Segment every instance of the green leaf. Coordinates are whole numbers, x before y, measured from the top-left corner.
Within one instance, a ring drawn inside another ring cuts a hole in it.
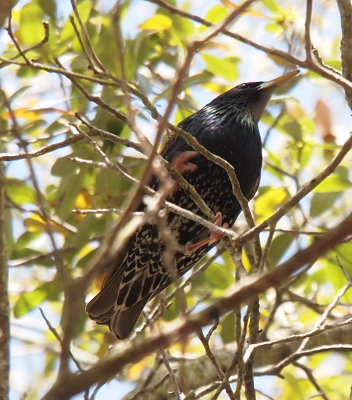
[[[35,308],[45,300],[47,296],[47,291],[42,289],[43,288],[39,287],[33,291],[22,294],[19,299],[16,303],[13,309],[14,317],[18,318],[26,314]]]
[[[169,30],[172,26],[172,20],[171,18],[161,14],[155,14],[155,15],[145,21],[141,24],[139,26],[140,29],[149,30],[153,30],[157,31],[162,30]]]
[[[44,29],[42,23],[45,17],[45,15],[41,9],[37,4],[31,2],[22,6],[20,17],[20,32],[21,38],[23,43],[30,46],[39,43],[44,37]]]
[[[322,193],[339,192],[343,191],[352,187],[352,183],[347,179],[340,176],[333,175],[328,177],[314,189],[315,194],[316,193]]]
[[[221,265],[214,262],[213,262],[206,270],[204,274],[205,275],[205,279],[214,287],[221,289],[225,289],[234,284],[234,280],[235,281],[233,276],[227,268],[226,270],[226,266]]]
[[[270,23],[265,26],[265,30],[273,34],[273,35],[280,36],[284,34],[284,30],[282,26],[275,23]]]
[[[301,126],[297,121],[293,120],[291,120],[291,121],[284,124],[283,123],[283,128],[296,142],[298,141],[302,141],[302,130]]]
[[[274,0],[262,0],[263,5],[267,8],[274,13],[280,13],[281,11],[281,9]]]
[[[162,318],[164,321],[171,321],[179,317],[179,308],[178,303],[175,299],[174,301],[172,301],[170,306],[167,309],[163,315]],[[170,287],[174,289],[174,286],[173,285]]]
[[[340,71],[342,70],[342,65],[341,60],[328,60],[326,61],[325,59],[324,63]]]
[[[20,67],[19,67],[16,74],[18,78],[32,78],[36,76],[37,75],[36,71],[33,70],[28,68],[27,66],[22,66]],[[27,57],[29,56],[28,52],[27,54],[26,53]]]
[[[75,204],[76,199],[81,190],[84,179],[88,169],[86,165],[81,165],[78,173],[70,175],[64,176],[61,181],[57,194],[57,198],[56,200],[60,202],[58,213],[59,217],[64,220],[70,215]]]
[[[16,204],[21,205],[28,203],[36,203],[37,201],[35,190],[25,182],[21,180],[14,178],[6,178],[6,192],[10,199]]]
[[[80,2],[77,6],[77,8],[80,18],[84,24],[87,22],[91,12],[93,5],[92,1],[88,0]],[[60,39],[64,42],[69,41],[76,37],[76,35],[73,27],[69,19],[68,19],[64,27],[61,32],[61,36]],[[79,27],[79,22],[78,22],[76,17],[74,15],[74,21],[77,27]]]
[[[35,308],[45,300],[53,301],[57,301],[61,294],[62,289],[57,279],[53,279],[52,281],[44,283],[40,285],[33,291],[21,294],[19,300],[15,304],[13,311],[16,318],[18,318],[26,314],[31,311]]]
[[[217,5],[213,7],[206,13],[205,20],[206,20],[214,24],[216,24],[220,22],[226,18],[228,16],[229,12],[227,8],[221,5]],[[201,32],[209,28],[204,25],[202,25],[199,30]]]
[[[9,100],[12,102],[14,102],[17,98],[22,96],[23,94],[24,96],[24,92],[28,90],[28,89],[32,87],[28,85],[29,86],[23,86],[16,91],[10,96],[9,95]]]
[[[26,231],[17,239],[16,244],[16,250],[21,250],[26,248],[27,247],[32,247],[31,245],[32,241],[36,240],[42,234],[39,232],[34,232]]]
[[[14,260],[18,259],[17,260],[21,259],[21,261],[25,261],[28,260],[33,257],[38,256],[42,253],[41,252],[37,250],[29,248],[22,248],[16,247],[13,251],[11,257]],[[28,265],[30,264],[30,261],[29,261],[25,264]],[[40,265],[43,265],[42,261],[41,263],[40,261]],[[16,261],[15,264],[16,266]]]
[[[195,29],[194,26],[191,21],[178,15],[174,14],[173,16],[172,14],[172,27],[171,32],[172,38],[180,47],[181,48],[185,48],[188,41],[194,33]]]
[[[78,168],[78,164],[73,162],[66,157],[62,157],[62,158],[57,159],[53,165],[51,170],[51,174],[55,176],[61,177],[72,174],[75,174]]]
[[[349,174],[349,170],[346,166],[342,165],[339,165],[334,172],[336,175],[342,178],[348,179]]]
[[[44,12],[54,20],[56,19],[57,6],[55,1],[53,0],[38,0],[38,3]]]
[[[294,238],[294,235],[289,233],[284,233],[275,237],[270,247],[269,256],[272,263],[276,265],[280,260],[285,253],[292,242]]]
[[[212,75],[211,73],[207,71],[203,71],[203,72],[191,76],[185,79],[183,83],[183,88],[187,88],[193,85],[196,85],[208,82],[209,82],[210,79],[211,81]]]
[[[182,107],[178,107],[175,114],[175,124],[177,124],[181,122],[181,121],[193,113],[187,108],[187,109]]]
[[[232,312],[228,314],[223,318],[221,320],[220,327],[221,325],[221,330],[220,334],[224,343],[225,344],[226,344],[234,342],[235,338],[235,314]]]
[[[92,214],[88,214],[90,215],[87,215],[80,221],[77,232],[73,237],[71,245],[76,248],[79,249],[87,244],[92,233],[93,233],[97,230],[95,230],[97,223],[97,219],[96,215]]]
[[[207,54],[201,54],[202,57],[206,64],[206,69],[210,72],[215,76],[220,76],[229,81],[235,81],[238,77],[238,70],[237,66],[240,58],[234,57],[228,57],[223,59]]]
[[[331,192],[329,193],[313,193],[312,200],[310,206],[310,215],[312,218],[316,217],[321,214],[327,210],[331,210],[336,200],[341,196],[341,192]]]
[[[351,241],[349,242],[340,244],[336,249],[336,251],[344,266],[350,275],[352,275],[352,265],[351,261],[352,247],[352,243]],[[335,263],[335,259],[334,257],[334,261]]]
[[[90,265],[93,259],[97,257],[97,255],[100,251],[100,248],[97,248],[90,251],[90,252],[86,254],[77,262],[76,267],[85,268]]]

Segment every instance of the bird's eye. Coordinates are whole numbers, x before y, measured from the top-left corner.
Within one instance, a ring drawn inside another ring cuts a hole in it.
[[[243,83],[237,86],[239,87],[237,88],[242,89],[246,89],[250,86],[246,83]]]
[[[253,82],[249,83],[243,83],[238,86],[236,86],[240,89],[253,89],[259,86],[261,82]]]

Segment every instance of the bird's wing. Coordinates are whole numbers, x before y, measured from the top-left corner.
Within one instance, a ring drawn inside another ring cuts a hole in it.
[[[180,136],[174,132],[170,132],[168,136],[162,149],[160,152],[160,155],[165,158],[169,153],[169,152],[174,153],[175,151],[180,152],[184,151],[193,150],[193,148],[187,144],[185,140]],[[195,113],[186,118],[177,125],[180,128],[188,132],[189,130],[190,124],[194,119],[197,113]]]
[[[161,151],[160,150],[160,155],[163,157],[165,157],[169,151],[174,145],[178,137],[177,133],[171,132],[168,136]]]
[[[254,183],[254,185],[253,185],[247,198],[248,200],[248,201],[252,199],[256,193],[259,187],[260,179],[260,173],[259,175]]]

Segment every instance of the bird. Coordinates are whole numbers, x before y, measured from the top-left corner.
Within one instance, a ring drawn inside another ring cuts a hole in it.
[[[218,96],[198,111],[184,119],[178,126],[192,135],[201,145],[233,166],[243,194],[249,202],[258,190],[262,166],[262,146],[258,123],[266,105],[275,89],[292,79],[300,71],[294,70],[270,81],[243,83]],[[124,255],[111,262],[100,291],[86,306],[86,312],[95,323],[108,325],[111,331],[117,339],[124,340],[131,336],[142,312],[147,303],[163,290],[173,283],[175,278],[165,264],[164,256],[166,245],[158,229],[158,225],[148,222],[138,228],[129,240]],[[180,136],[172,134],[159,154],[167,161],[174,165],[188,183],[192,185],[215,215],[214,223],[226,227],[232,227],[241,212],[241,207],[234,194],[228,174],[224,169],[198,153]],[[177,277],[181,277],[203,258],[219,241],[221,237],[200,224],[170,211],[166,215],[167,226],[178,244],[173,261]],[[205,217],[193,200],[176,184],[168,196],[167,200],[200,216]],[[157,178],[153,177],[149,185],[152,189],[157,190],[160,184]],[[145,204],[141,200],[139,211],[145,210]]]

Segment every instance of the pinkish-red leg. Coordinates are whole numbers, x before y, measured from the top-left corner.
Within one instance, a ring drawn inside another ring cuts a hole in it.
[[[172,164],[174,167],[181,175],[187,172],[192,172],[198,169],[198,166],[188,161],[198,155],[199,154],[195,151],[186,151],[182,153],[180,153],[175,155],[174,159],[172,160]],[[172,180],[171,187],[171,194],[172,194],[177,191],[177,186],[176,182]]]
[[[219,241],[223,236],[223,235],[210,230],[210,234],[209,237],[202,240],[196,243],[187,243],[185,247],[184,252],[185,255],[189,255],[196,251],[198,249],[206,245],[211,245]],[[215,217],[214,222],[214,224],[218,226],[222,226],[223,228],[227,228],[230,226],[226,223],[222,225],[222,220],[223,218],[221,212],[218,212]]]
[[[191,172],[195,171],[198,167],[194,164],[188,161],[198,155],[199,154],[195,151],[186,151],[184,152],[176,155],[173,160],[172,163],[176,170],[181,174],[185,173],[186,172]]]

